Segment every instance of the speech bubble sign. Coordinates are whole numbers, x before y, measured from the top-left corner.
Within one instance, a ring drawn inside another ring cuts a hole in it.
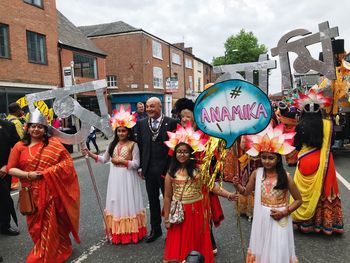
[[[224,139],[226,143],[226,148],[231,147],[237,138],[242,135],[251,134],[255,134],[266,128],[270,121],[272,116],[272,108],[269,100],[266,94],[258,87],[244,80],[233,79],[217,83],[210,87],[200,94],[195,103],[194,114],[195,120],[198,128],[208,135],[218,138]]]

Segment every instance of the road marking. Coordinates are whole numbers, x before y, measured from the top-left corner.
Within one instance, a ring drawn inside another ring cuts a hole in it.
[[[19,194],[19,191],[15,191],[17,192],[11,193],[11,196],[15,196],[15,195]]]
[[[336,175],[340,182],[342,182],[345,187],[350,191],[350,183],[344,178],[336,171]]]
[[[105,238],[99,241],[94,245],[90,247],[87,251],[83,252],[80,257],[70,262],[74,263],[78,263],[82,262],[87,259],[89,255],[93,254],[93,253],[104,245],[107,241],[107,239]]]

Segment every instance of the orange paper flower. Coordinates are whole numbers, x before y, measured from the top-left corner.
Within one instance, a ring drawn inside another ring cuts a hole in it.
[[[190,122],[188,122],[185,128],[183,127],[179,124],[177,126],[176,132],[167,132],[169,139],[169,140],[164,143],[172,150],[174,150],[175,146],[180,143],[182,142],[187,144],[191,146],[195,153],[196,152],[204,151],[207,140],[203,138],[204,133],[202,131],[198,130],[199,131],[194,131],[192,126]]]
[[[123,104],[122,106],[121,104],[119,112],[118,110],[114,110],[113,112],[113,116],[110,119],[110,123],[112,127],[113,131],[114,130],[119,127],[122,127],[131,128],[136,125],[136,116],[133,114],[131,114],[130,107],[126,110],[124,110]]]
[[[270,123],[267,128],[261,132],[255,135],[247,135],[247,146],[249,149],[247,152],[248,155],[254,156],[258,156],[262,152],[267,152],[278,153],[282,155],[288,154],[296,148],[292,146],[293,140],[296,133],[295,132],[287,133],[283,133],[284,125],[280,124],[274,128]]]

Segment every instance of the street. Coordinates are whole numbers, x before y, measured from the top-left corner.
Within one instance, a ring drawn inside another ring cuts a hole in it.
[[[79,176],[81,192],[80,232],[81,244],[73,244],[73,254],[70,259],[71,262],[162,262],[165,237],[164,228],[162,238],[150,244],[144,242],[134,245],[112,245],[105,241],[102,219],[84,157],[74,161]],[[295,232],[296,253],[300,263],[309,262],[349,262],[350,254],[349,216],[350,208],[349,182],[350,182],[349,162],[350,152],[334,153],[336,168],[339,176],[344,177],[343,183],[338,180],[341,192],[345,233],[341,235],[326,236],[322,234],[302,234]],[[231,203],[225,199],[221,199],[225,215],[225,219],[220,227],[214,230],[218,246],[218,254],[215,262],[243,262],[240,233],[237,227],[237,219]],[[32,242],[28,234],[24,216],[17,212],[19,219],[19,228],[21,235],[14,237],[0,236],[0,255],[4,257],[4,262],[25,262],[26,257],[32,247]],[[90,159],[93,168],[104,205],[108,176],[109,166],[96,163]],[[251,223],[244,217],[240,217],[244,248],[248,247]],[[147,198],[144,183],[142,189],[145,206],[147,206]],[[18,194],[14,191],[13,198],[16,205],[18,198]],[[232,185],[224,184],[227,189],[232,190]],[[294,168],[287,167],[288,171],[293,174]]]

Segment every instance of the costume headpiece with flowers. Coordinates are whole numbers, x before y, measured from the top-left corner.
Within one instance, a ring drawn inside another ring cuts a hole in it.
[[[205,145],[207,141],[207,139],[203,138],[205,134],[201,131],[200,130],[196,131],[195,132],[190,122],[188,122],[185,128],[178,124],[175,132],[167,132],[169,139],[168,141],[165,141],[165,144],[173,151],[178,143],[185,143],[189,145],[194,151],[195,152],[200,152],[205,150]]]
[[[324,96],[324,92],[322,91],[318,91],[318,85],[314,85],[306,94],[300,93],[299,94],[299,98],[293,98],[294,102],[294,104],[292,104],[302,110],[312,112],[317,112],[320,108],[324,108],[330,106],[332,101],[332,98]],[[319,105],[320,106],[316,109],[315,105]],[[307,110],[306,106],[308,105],[310,106]]]
[[[269,124],[266,129],[259,133],[255,135],[247,135],[247,147],[248,149],[247,154],[251,156],[258,156],[262,152],[278,153],[284,155],[291,153],[295,149],[292,145],[294,136],[297,133],[293,132],[287,133],[283,133],[284,129],[284,125],[280,124],[274,128]]]
[[[125,111],[123,105],[121,105],[119,111],[114,109],[112,117],[110,119],[110,123],[112,127],[113,131],[114,130],[119,127],[122,127],[131,128],[136,125],[136,116],[133,114],[131,114],[130,107],[128,107]]]

